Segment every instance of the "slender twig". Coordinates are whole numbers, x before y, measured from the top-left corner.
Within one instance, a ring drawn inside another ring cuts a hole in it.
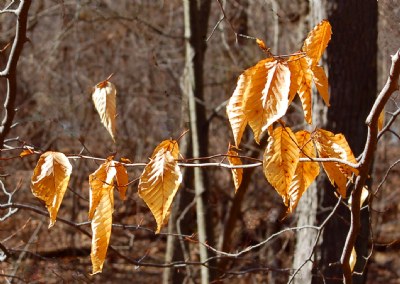
[[[396,165],[400,163],[400,159],[399,159],[393,163],[387,170],[383,178],[379,184],[374,192],[374,195],[376,195],[383,185],[387,179],[387,178],[389,174]]]
[[[0,126],[0,148],[3,148],[4,141],[10,130],[12,125],[16,110],[15,109],[15,104],[17,93],[17,76],[16,72],[17,64],[23,48],[24,43],[27,41],[26,35],[27,25],[28,11],[31,4],[31,0],[21,0],[19,6],[13,11],[17,18],[16,22],[15,35],[8,59],[5,68],[0,73],[0,77],[4,77],[7,82],[7,91],[4,104],[4,116]]]
[[[379,133],[378,136],[378,141],[386,131],[390,131],[390,128],[391,126],[399,115],[400,115],[400,109],[397,109],[392,115],[392,116],[385,126],[382,129]]]

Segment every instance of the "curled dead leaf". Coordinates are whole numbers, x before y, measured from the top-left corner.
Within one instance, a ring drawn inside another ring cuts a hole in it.
[[[138,194],[145,202],[151,211],[157,223],[157,228],[156,233],[159,233],[163,225],[165,225],[168,221],[172,202],[182,180],[182,174],[176,160],[179,154],[179,148],[178,143],[174,140],[165,140],[158,145],[154,151],[140,178],[138,189]]]
[[[31,188],[33,195],[44,201],[48,210],[50,217],[50,221],[49,228],[53,226],[56,221],[57,214],[67,188],[72,170],[72,166],[67,158],[63,153],[49,151],[41,155],[34,170],[31,182]]]
[[[334,158],[341,159],[348,162],[356,164],[357,162],[345,137],[343,134],[334,134],[329,131],[321,129],[317,129],[313,137],[319,157],[324,158]],[[323,162],[322,165],[332,185],[336,186],[342,197],[346,198],[347,183],[351,178],[353,174],[357,175],[359,171],[346,165],[335,162]]]
[[[231,170],[232,174],[235,188],[235,194],[239,188],[242,181],[243,171],[243,169],[238,168],[234,168],[232,169]],[[238,153],[232,149],[232,147],[231,146],[228,152],[227,152],[229,164],[232,165],[242,165],[241,159],[238,157]]]
[[[102,124],[104,125],[114,141],[115,143],[116,127],[116,89],[114,85],[110,82],[106,80],[106,81],[101,82],[96,85],[92,94],[92,98],[96,109],[99,114]]]

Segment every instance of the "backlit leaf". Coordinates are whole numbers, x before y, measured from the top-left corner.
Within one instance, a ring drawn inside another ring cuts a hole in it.
[[[264,112],[266,119],[265,123],[262,128],[262,131],[264,131],[275,122],[279,119],[286,114],[287,109],[289,105],[290,74],[290,70],[286,64],[277,61],[273,62],[265,63],[268,70],[266,86],[262,92],[262,97]]]
[[[233,168],[235,169],[231,169],[232,174],[235,187],[235,193],[236,193],[242,181],[243,169],[237,168]],[[242,165],[241,159],[238,157],[238,153],[231,148],[230,149],[227,154],[228,156],[228,160],[230,165]]]
[[[349,261],[350,268],[353,273],[355,265],[356,264],[357,256],[356,252],[354,247],[353,246]]]
[[[299,159],[299,149],[296,142],[296,137],[288,127],[279,127],[274,130],[272,136],[269,137],[268,144],[263,157],[263,167],[264,173],[269,183],[272,185],[282,198],[287,207],[290,199],[289,194],[289,190]]]
[[[290,80],[289,99],[289,104],[292,102],[299,88],[299,78],[301,75],[301,70],[298,62],[297,61],[299,57],[300,56],[291,56],[288,61],[287,64],[290,71]]]
[[[367,186],[364,186],[362,189],[362,191],[360,201],[360,209],[363,205],[363,204],[367,199],[369,195],[369,191]],[[351,195],[348,201],[348,205],[351,206],[352,204],[352,199],[353,195]]]
[[[90,195],[89,218],[92,219],[95,211],[101,199],[103,193],[102,189],[104,188],[108,190],[112,190],[114,186],[114,179],[116,175],[117,171],[113,161],[109,159],[102,164],[100,166],[95,172],[89,175]]]
[[[92,98],[96,109],[99,114],[101,121],[106,128],[115,142],[116,128],[116,90],[115,85],[108,81],[103,81],[96,85],[92,94]]]
[[[312,73],[313,77],[313,80],[316,86],[319,93],[327,106],[329,107],[330,105],[329,101],[330,97],[328,86],[328,79],[323,68],[321,66],[317,65],[313,65],[311,68]]]
[[[247,124],[247,120],[245,115],[243,111],[243,99],[246,88],[250,88],[250,82],[251,78],[250,74],[253,72],[249,69],[240,75],[237,84],[236,88],[228,103],[227,108],[227,114],[232,130],[236,147],[239,147],[240,142],[244,131]]]
[[[49,228],[53,226],[56,221],[57,214],[67,188],[72,170],[72,166],[66,156],[62,153],[49,151],[41,155],[33,173],[31,181],[31,189],[33,194],[38,198],[44,201],[48,210],[50,217],[50,221]]]
[[[301,57],[294,61],[298,64],[299,71],[297,79],[298,81],[298,89],[297,91],[299,95],[303,107],[304,115],[306,122],[310,124],[312,123],[312,94],[311,90],[312,74],[307,61],[305,57]]]
[[[19,156],[22,158],[29,155],[34,154],[34,151],[32,149],[28,148],[26,149],[25,149],[21,152]]]
[[[157,146],[153,153],[140,178],[138,192],[139,195],[145,202],[150,209],[157,222],[157,228],[156,233],[159,233],[163,225],[167,223],[170,213],[171,204],[180,184],[182,180],[182,175],[176,160],[179,154],[179,147],[177,142],[173,140],[165,140]]]
[[[331,132],[321,129],[317,129],[314,136],[314,140],[316,144],[317,150],[319,157],[324,158],[336,158],[341,159],[347,161],[351,163],[356,163],[356,160],[343,134],[336,134],[336,135]],[[346,197],[346,186],[347,182],[351,177],[353,173],[357,175],[359,171],[346,165],[335,162],[323,162],[322,164],[325,171],[332,185],[336,185],[339,193],[344,197]]]
[[[332,31],[330,23],[326,20],[323,20],[309,33],[305,41],[302,50],[309,56],[312,61],[312,65],[316,65],[320,59],[330,40],[331,39]]]
[[[320,170],[317,162],[302,162],[298,163],[292,180],[288,194],[289,196],[289,200],[288,213],[292,213],[296,207],[301,197],[305,192],[318,175]],[[311,135],[308,131],[302,130],[295,134],[299,149],[298,148],[300,158],[316,158],[316,151],[312,140],[311,139]]]
[[[262,99],[262,92],[266,86],[268,70],[266,64],[276,61],[274,59],[268,58],[259,62],[254,66],[244,72],[249,72],[250,80],[248,84],[245,89],[243,97],[243,112],[247,119],[249,125],[253,131],[256,142],[259,143],[260,136],[262,131],[262,128],[266,122],[265,117]]]
[[[121,199],[124,200],[126,199],[126,191],[128,186],[129,180],[126,168],[120,163],[116,162],[114,162],[114,165],[116,169],[116,178],[117,186]]]
[[[264,50],[265,51],[269,50],[268,49],[266,45],[263,40],[257,38],[256,41],[256,42],[260,49]]]
[[[385,119],[385,110],[383,109],[380,114],[378,120],[378,131],[381,131],[383,128],[384,123]]]
[[[259,143],[260,138],[260,134],[286,113],[289,103],[290,71],[287,65],[276,60],[271,59],[267,59],[259,62],[256,66],[256,69],[252,76],[251,81],[253,87],[251,92],[246,93],[244,100],[244,112],[253,131],[256,142]]]
[[[112,160],[108,159],[93,173],[89,177],[90,193],[89,216],[93,233],[92,238],[91,256],[92,266],[92,274],[100,273],[102,269],[108,249],[112,226],[112,214],[114,209],[113,184],[117,171]]]

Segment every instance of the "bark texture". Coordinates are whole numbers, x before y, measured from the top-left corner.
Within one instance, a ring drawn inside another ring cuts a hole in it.
[[[377,2],[373,0],[364,1],[358,0],[351,1],[337,0],[333,1],[327,1],[320,6],[324,10],[333,28],[333,35],[327,51],[327,62],[331,95],[331,106],[327,111],[327,116],[325,128],[335,133],[343,133],[355,155],[359,155],[363,149],[366,141],[367,131],[365,121],[376,97],[377,91]],[[341,206],[334,217],[327,225],[324,231],[321,246],[319,250],[319,266],[327,281],[342,280],[342,270],[339,262],[349,227],[349,211],[347,207]],[[362,228],[356,246],[358,256],[355,271],[360,271],[363,267],[363,257],[368,256],[369,220],[369,212],[365,209],[362,213]],[[325,179],[324,186],[318,189],[318,196],[321,207],[316,218],[322,222],[327,215],[327,208],[331,208],[337,201],[334,191],[328,180]],[[354,283],[364,283],[365,272],[362,276],[354,275]],[[317,277],[313,282],[320,283],[321,279]]]

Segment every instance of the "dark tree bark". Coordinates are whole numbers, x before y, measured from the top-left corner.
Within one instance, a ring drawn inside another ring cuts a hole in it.
[[[322,2],[322,6],[333,28],[333,35],[327,50],[326,62],[328,69],[331,97],[331,106],[327,110],[324,128],[336,133],[343,133],[355,155],[358,156],[364,148],[367,134],[367,128],[365,124],[365,120],[372,106],[377,94],[377,0],[354,0],[350,1],[340,0]],[[322,238],[322,242],[319,251],[319,260],[318,267],[322,270],[323,274],[329,282],[334,281],[342,282],[342,270],[339,262],[349,227],[349,209],[345,206],[341,206],[335,215],[325,228]],[[318,197],[320,205],[316,220],[320,222],[324,220],[329,212],[328,208],[332,208],[337,201],[334,190],[326,178],[318,189]],[[357,261],[356,271],[360,271],[364,266],[363,258],[368,255],[369,224],[369,210],[362,210],[362,228],[356,245]],[[354,283],[364,283],[366,272],[361,276],[354,275]],[[316,277],[313,282],[320,283],[321,279]]]

